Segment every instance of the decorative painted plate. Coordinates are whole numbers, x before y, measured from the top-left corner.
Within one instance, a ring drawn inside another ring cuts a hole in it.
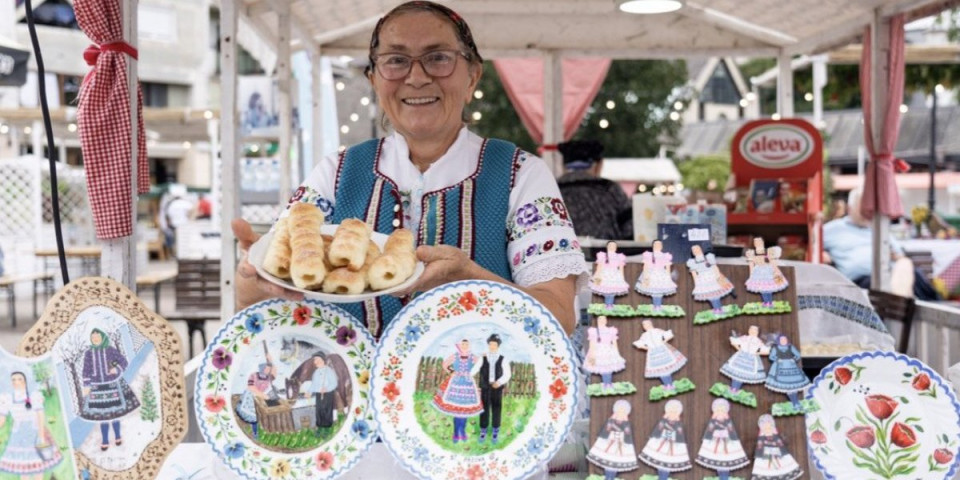
[[[573,364],[574,350],[557,320],[537,301],[521,291],[499,283],[479,281],[454,282],[426,292],[407,305],[387,327],[374,358],[372,388],[373,406],[383,442],[404,467],[421,479],[459,478],[501,480],[526,478],[556,453],[572,424],[579,384]]]
[[[240,312],[224,325],[207,349],[197,375],[195,399],[196,416],[205,439],[233,471],[248,479],[333,479],[348,470],[375,439],[374,415],[369,407],[369,383],[374,346],[373,337],[351,315],[335,306],[312,300],[297,302],[273,299],[254,305]]]
[[[265,234],[249,248],[249,261],[255,268],[260,276],[270,282],[290,290],[302,292],[306,298],[332,303],[351,303],[363,301],[406,289],[410,286],[421,276],[425,267],[423,262],[418,261],[415,266],[413,274],[404,282],[393,287],[381,290],[367,290],[361,294],[333,294],[297,288],[290,280],[285,280],[274,276],[262,268],[267,250],[273,237],[272,231]],[[371,239],[382,249],[389,236],[378,232],[372,232]],[[339,225],[322,225],[321,234],[333,235]]]
[[[806,415],[808,444],[817,466],[827,479],[952,479],[957,471],[960,442],[960,405],[950,386],[932,369],[916,359],[897,353],[876,351],[858,353],[838,359],[822,370],[809,390],[809,395],[824,408]]]

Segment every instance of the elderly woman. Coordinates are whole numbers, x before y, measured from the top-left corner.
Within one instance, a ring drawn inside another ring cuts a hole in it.
[[[402,225],[416,233],[418,257],[427,267],[414,286],[402,294],[426,290],[452,281],[475,279],[505,282],[520,288],[545,305],[570,332],[575,322],[573,303],[577,276],[586,271],[583,255],[576,246],[574,229],[550,169],[543,161],[502,140],[480,138],[465,127],[465,112],[482,73],[482,60],[466,22],[449,8],[432,2],[414,1],[395,7],[380,20],[372,33],[367,74],[381,108],[394,131],[387,137],[363,142],[320,162],[290,201],[316,203],[334,225],[350,217],[367,221],[377,231],[385,234]],[[254,269],[245,259],[238,268],[237,299],[239,308],[271,296],[300,297],[257,278]],[[394,297],[380,297],[375,304],[350,304],[347,309],[364,321],[375,336],[399,310],[402,303]],[[245,221],[234,220],[233,228],[243,250],[257,239]]]

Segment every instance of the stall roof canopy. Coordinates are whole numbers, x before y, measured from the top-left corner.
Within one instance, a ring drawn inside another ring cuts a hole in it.
[[[557,51],[566,55],[599,55],[615,58],[670,58],[721,55],[752,56],[774,56],[783,51],[789,54],[816,53],[847,44],[858,38],[878,7],[884,14],[907,13],[910,19],[935,14],[960,3],[955,0],[689,0],[677,12],[654,15],[636,15],[619,12],[617,0],[460,0],[445,2],[463,16],[471,26],[482,54],[488,58],[530,55],[542,50]],[[319,49],[325,55],[365,56],[373,27],[383,14],[402,2],[397,0],[290,0],[294,48]],[[241,15],[265,41],[275,45],[277,18],[274,9],[282,0],[238,0]]]

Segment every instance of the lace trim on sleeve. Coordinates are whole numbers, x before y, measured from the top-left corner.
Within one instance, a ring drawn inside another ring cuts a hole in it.
[[[576,291],[580,291],[589,279],[587,268],[582,252],[571,252],[549,256],[541,260],[528,264],[514,272],[514,282],[525,287],[544,282],[573,275],[578,275]]]

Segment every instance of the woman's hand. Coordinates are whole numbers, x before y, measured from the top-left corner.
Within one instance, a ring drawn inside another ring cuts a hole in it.
[[[248,260],[248,251],[251,245],[260,238],[252,229],[249,223],[242,219],[237,218],[232,221],[231,225],[241,251],[241,260],[237,266],[235,279],[236,295],[236,309],[240,310],[260,301],[275,297],[279,297],[293,301],[302,301],[304,297],[302,293],[286,289],[260,278],[255,268]]]
[[[396,296],[403,296],[418,292],[423,292],[438,286],[455,281],[481,277],[474,273],[480,267],[472,261],[466,252],[458,248],[446,245],[422,246],[417,248],[416,253],[418,260],[425,263],[425,268],[423,273],[414,285],[403,291],[395,293]]]

